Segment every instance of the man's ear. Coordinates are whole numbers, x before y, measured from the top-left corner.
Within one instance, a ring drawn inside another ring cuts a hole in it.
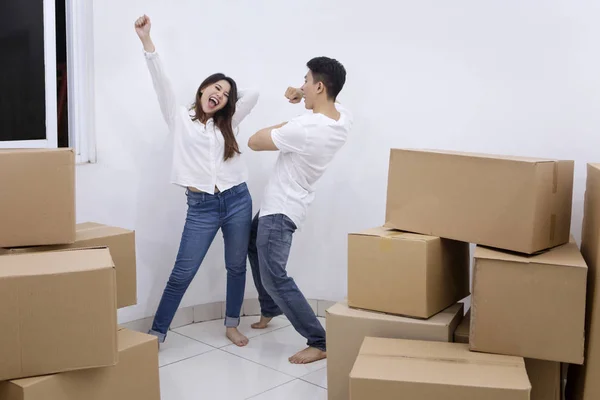
[[[317,94],[320,94],[324,92],[325,88],[324,84],[322,83],[324,82],[318,82],[317,85]]]

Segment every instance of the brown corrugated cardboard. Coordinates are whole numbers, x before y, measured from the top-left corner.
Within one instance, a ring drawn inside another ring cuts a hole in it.
[[[2,226],[0,230],[0,247],[8,247],[72,243],[75,238],[75,157],[72,149],[20,149],[0,150],[0,219]]]
[[[414,319],[367,311],[352,309],[344,302],[335,305],[327,310],[326,316],[327,320],[328,384],[328,400],[349,400],[349,375],[364,338],[368,336],[380,337],[427,340],[449,342],[452,338],[452,334],[463,315],[463,304],[456,304],[427,320]]]
[[[436,400],[444,399],[529,400],[531,387],[522,357],[516,357],[470,352],[467,344],[433,342],[375,338],[369,337],[365,339],[350,375],[350,400],[392,400],[403,399]]]
[[[135,232],[128,230],[90,222],[77,224],[76,229],[76,238],[74,244],[51,246],[21,247],[5,250],[5,253],[18,253],[60,250],[95,247],[108,247],[114,263],[116,271],[117,287],[117,307],[121,308],[137,304],[136,260],[135,243]]]
[[[580,400],[596,400],[600,399],[600,345],[600,296],[599,287],[600,275],[598,271],[600,264],[600,164],[587,164],[587,183],[585,195],[581,250],[583,256],[589,268],[586,313],[586,344],[585,363],[583,367],[569,366],[569,372],[567,394],[567,399]]]
[[[134,400],[160,400],[158,364],[158,349],[156,337],[124,329],[118,331],[118,346],[119,362],[116,366],[69,372],[41,377],[30,378],[0,383],[0,398],[4,400]]]
[[[526,358],[525,365],[532,388],[530,400],[561,400],[561,384],[562,372],[561,363],[549,361],[538,360]],[[454,333],[454,340],[457,343],[469,344],[470,310]]]
[[[397,229],[447,238],[530,254],[568,242],[570,230],[574,161],[480,155],[464,153],[395,149],[391,151],[386,216],[387,226]]]
[[[473,295],[471,312],[470,347],[475,351],[512,355],[552,361],[582,364],[584,359],[584,333],[587,266],[576,244],[572,242],[535,256],[524,256],[478,247],[475,251]]]
[[[116,291],[115,272],[108,248],[41,253],[6,255],[0,256],[0,344],[0,381],[80,369],[113,365],[117,362],[116,323]]]
[[[428,318],[469,295],[469,244],[435,237],[397,231],[389,228],[376,228],[355,234],[350,234],[348,238],[348,304],[352,307],[412,317]]]
[[[562,396],[562,364],[557,362],[538,360],[525,358],[526,369],[532,386],[531,400],[561,400]]]
[[[454,342],[458,343],[469,344],[470,317],[471,310],[469,310],[460,323],[456,329],[454,333]]]

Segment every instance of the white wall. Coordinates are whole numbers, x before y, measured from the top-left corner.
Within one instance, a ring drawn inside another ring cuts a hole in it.
[[[579,238],[586,162],[599,161],[600,104],[599,3],[581,0],[577,2],[520,0],[488,1],[468,0],[444,1],[324,0],[285,1],[267,0],[241,1],[129,1],[105,0],[94,4],[96,108],[98,164],[78,168],[78,218],[118,225],[137,230],[139,306],[121,311],[121,322],[153,314],[175,257],[186,210],[183,190],[169,184],[170,148],[166,125],[162,122],[138,41],[131,24],[143,12],[153,17],[155,42],[167,65],[181,101],[191,101],[198,84],[209,74],[220,70],[232,75],[240,86],[256,86],[263,95],[254,113],[244,122],[240,139],[251,174],[249,184],[257,207],[275,155],[254,154],[245,148],[247,136],[262,126],[278,123],[301,112],[301,107],[287,104],[282,95],[288,85],[301,85],[307,60],[318,55],[337,57],[348,69],[348,83],[340,100],[355,113],[355,128],[348,143],[323,178],[304,230],[296,235],[288,270],[308,297],[337,300],[346,295],[346,233],[383,223],[389,147],[421,147],[576,159],[573,231]],[[183,306],[224,300],[225,276],[222,241],[219,237],[184,300]],[[247,297],[256,296],[249,279]]]

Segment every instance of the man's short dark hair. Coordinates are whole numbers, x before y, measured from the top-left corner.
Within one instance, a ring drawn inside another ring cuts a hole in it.
[[[328,98],[335,101],[341,91],[345,83],[346,77],[346,71],[343,65],[337,60],[326,57],[317,57],[310,60],[307,64],[307,66],[312,73],[315,82],[322,82],[327,90]]]

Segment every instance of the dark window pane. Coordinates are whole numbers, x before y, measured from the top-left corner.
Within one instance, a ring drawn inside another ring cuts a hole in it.
[[[0,0],[0,141],[45,139],[45,83],[44,48],[43,0]]]

